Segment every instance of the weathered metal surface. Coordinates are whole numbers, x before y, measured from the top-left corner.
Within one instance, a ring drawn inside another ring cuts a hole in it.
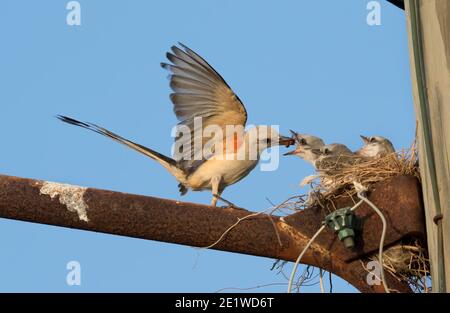
[[[422,243],[426,243],[424,219],[420,184],[417,179],[411,176],[399,176],[372,187],[370,194],[370,199],[383,213],[387,220],[387,231],[385,241],[385,246],[391,245],[406,237],[418,238]],[[334,233],[327,228],[315,241],[334,254],[338,255],[345,261],[350,261],[378,251],[379,243],[382,230],[382,223],[378,215],[364,202],[355,212],[356,216],[361,219],[363,225],[362,233],[357,236],[355,249],[351,250],[345,248]],[[320,226],[328,211],[319,207],[314,207],[289,216],[285,220],[297,229],[301,229],[310,238]],[[349,196],[336,199],[335,204],[336,208],[352,207],[358,199],[352,200]],[[330,206],[328,210],[334,210]]]
[[[41,181],[0,175],[0,217],[66,227],[187,245],[201,247],[211,245],[238,219],[254,213],[244,210],[230,208],[226,209],[216,208],[203,205],[95,189],[51,184]],[[311,215],[306,223],[299,223],[298,213],[295,218],[285,217],[286,222],[277,217],[272,217],[273,224],[268,215],[259,215],[243,220],[216,245],[211,248],[220,250],[294,261],[308,241],[315,225],[319,225],[322,219],[320,215]],[[320,267],[341,277],[363,292],[385,292],[381,285],[370,286],[366,282],[367,273],[359,260],[345,262],[343,254],[329,249],[330,243],[322,239],[314,243],[302,259],[302,263]],[[387,274],[388,286],[401,292],[410,292],[410,287]],[[377,222],[368,217],[365,227],[372,228],[377,232]],[[373,240],[370,236],[365,241],[365,245]],[[335,241],[335,237],[330,235],[330,241]],[[278,232],[281,242],[281,247],[277,237]],[[71,197],[70,191],[77,195]]]
[[[407,0],[406,5],[406,15],[410,56],[411,76],[414,104],[417,120],[418,147],[424,199],[429,255],[431,265],[432,287],[433,292],[450,292],[450,286],[450,227],[450,93],[450,0]]]

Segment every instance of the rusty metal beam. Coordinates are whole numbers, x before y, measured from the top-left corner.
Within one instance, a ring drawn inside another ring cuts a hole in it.
[[[253,213],[245,210],[232,208],[222,209],[199,204],[189,203],[151,197],[52,183],[36,180],[0,175],[0,217],[38,223],[166,242],[199,247],[211,245],[238,219]],[[311,230],[304,225],[319,225],[323,216],[319,213],[301,219],[301,212],[282,219],[273,216],[271,221],[267,215],[257,215],[244,220],[225,236],[213,249],[286,260],[294,261],[309,239]],[[366,282],[367,271],[362,267],[360,259],[349,260],[348,256],[330,247],[330,241],[335,242],[335,236],[326,230],[304,256],[302,263],[313,265],[332,272],[346,280],[362,292],[385,292],[381,285],[369,286]],[[387,275],[388,286],[401,292],[411,292],[410,288],[404,283],[397,281],[394,277]],[[403,191],[391,187],[392,197],[401,202],[404,198],[397,196]],[[369,237],[363,239],[366,244],[374,245],[377,238]],[[370,218],[365,223],[365,228],[378,227]],[[418,197],[417,191],[413,188],[408,191],[413,198]],[[414,177],[402,178],[417,185]],[[280,246],[276,232],[278,232],[282,245]],[[380,206],[386,213],[386,206]],[[395,180],[388,183],[395,185]]]
[[[376,185],[371,190],[369,199],[382,210],[386,218],[388,226],[385,241],[385,247],[394,244],[405,238],[413,238],[418,240],[426,247],[426,237],[425,222],[421,193],[421,186],[418,180],[410,176],[399,176]],[[355,249],[351,250],[345,248],[332,232],[325,232],[316,239],[317,243],[345,261],[351,261],[378,252],[380,236],[382,229],[382,223],[379,217],[367,204],[363,204],[355,211],[355,215],[359,217],[363,224],[362,233],[357,239]],[[336,199],[333,204],[322,204],[326,207],[311,207],[296,214],[291,215],[284,220],[297,229],[301,229],[306,236],[311,237],[321,225],[327,214],[336,208],[351,207],[360,199],[356,197],[343,196]]]

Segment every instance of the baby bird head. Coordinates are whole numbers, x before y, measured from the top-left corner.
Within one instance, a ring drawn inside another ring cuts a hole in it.
[[[391,141],[384,137],[380,136],[367,137],[362,135],[360,135],[364,143],[364,145],[361,149],[356,152],[357,155],[370,158],[375,158],[382,157],[388,154],[395,152],[395,150]]]
[[[317,154],[312,152],[313,149],[318,149],[325,145],[322,139],[318,137],[306,134],[300,134],[295,132],[291,130],[294,140],[295,138],[296,148],[293,150],[284,154],[285,155],[295,155],[313,164],[317,158]]]

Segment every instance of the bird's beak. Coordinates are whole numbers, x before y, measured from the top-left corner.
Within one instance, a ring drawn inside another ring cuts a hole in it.
[[[290,130],[291,133],[293,138],[296,138],[297,136],[297,132],[296,132],[292,130]]]
[[[294,149],[294,150],[287,152],[282,155],[286,156],[291,155],[295,155],[298,151],[298,149]]]
[[[299,141],[298,136],[300,135],[296,132],[292,130],[290,130],[290,131],[292,135],[292,137],[290,138],[294,139],[295,142],[298,142]]]
[[[291,146],[289,145],[293,145],[295,144],[295,140],[293,138],[284,136],[280,136],[279,139],[279,145],[283,145],[287,147]]]
[[[368,144],[370,140],[369,139],[368,137],[361,135],[360,136],[365,144]]]

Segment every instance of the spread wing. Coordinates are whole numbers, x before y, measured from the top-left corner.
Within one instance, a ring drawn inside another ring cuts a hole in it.
[[[173,64],[161,63],[161,66],[170,72],[170,86],[173,91],[170,98],[174,106],[174,112],[180,122],[178,125],[190,130],[192,136],[181,136],[175,139],[178,146],[182,147],[179,155],[174,156],[186,169],[206,160],[202,153],[202,147],[207,142],[211,143],[214,136],[208,137],[203,136],[203,130],[210,125],[215,125],[221,128],[224,135],[226,134],[225,130],[227,125],[245,125],[247,118],[247,113],[243,104],[221,76],[202,57],[184,45],[180,43],[181,48],[172,45],[171,52],[167,52],[167,58]],[[197,122],[201,117],[201,125]],[[194,119],[198,119],[195,126]],[[201,141],[202,145],[196,144]]]

